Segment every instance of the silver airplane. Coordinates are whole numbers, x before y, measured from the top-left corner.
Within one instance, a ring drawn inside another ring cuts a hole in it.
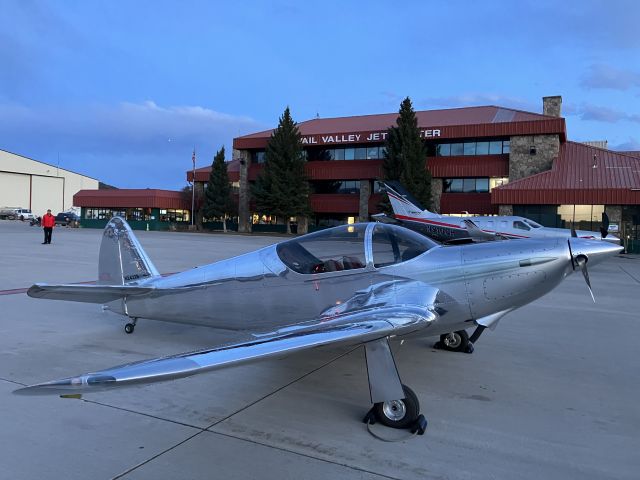
[[[22,388],[16,394],[57,394],[68,396],[125,386],[176,379],[269,357],[289,354],[324,345],[364,345],[373,415],[384,425],[396,428],[411,428],[421,416],[418,398],[409,387],[402,384],[388,340],[407,339],[446,334],[474,326],[493,328],[503,316],[551,291],[568,275],[579,268],[588,282],[587,268],[621,251],[621,246],[575,238],[480,243],[445,247],[407,228],[379,223],[347,225],[312,233],[212,264],[163,277],[149,259],[125,220],[115,217],[105,227],[99,253],[98,280],[95,285],[35,284],[27,291],[30,297],[102,304],[127,318],[126,333],[132,333],[139,318],[194,324],[243,331],[250,335],[247,341],[133,363]]]
[[[461,217],[434,213],[420,207],[418,202],[398,182],[383,182],[383,186],[389,198],[394,214],[394,218],[397,223],[422,233],[438,241],[451,243],[456,241],[471,240],[483,241],[499,239],[513,239],[558,237],[566,239],[573,235],[571,229],[545,227],[530,219],[519,216],[469,216]],[[578,237],[583,238],[608,241],[620,246],[620,239],[608,233],[608,217],[603,212],[603,226],[599,232],[580,230],[575,231]],[[382,214],[372,216],[377,220],[384,222],[394,221]]]

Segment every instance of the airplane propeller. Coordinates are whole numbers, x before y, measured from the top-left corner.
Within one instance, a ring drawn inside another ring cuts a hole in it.
[[[578,268],[580,268],[588,288],[593,301],[595,304],[595,298],[593,293],[587,268],[587,262],[588,258],[584,255],[578,255],[574,257],[571,246],[571,239],[568,239],[568,245],[571,259],[572,267],[574,271]],[[576,238],[577,236],[575,229],[572,228],[571,233],[571,237]]]

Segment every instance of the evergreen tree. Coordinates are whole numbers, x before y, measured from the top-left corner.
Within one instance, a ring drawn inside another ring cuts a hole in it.
[[[233,202],[231,196],[231,190],[225,158],[225,150],[223,146],[215,155],[212,165],[208,183],[205,192],[204,206],[203,210],[204,214],[207,218],[221,218],[223,222],[223,227],[225,233],[227,231],[226,224],[226,220],[233,212]]]
[[[431,198],[431,176],[426,167],[426,150],[417,123],[417,119],[409,97],[401,102],[397,124],[387,130],[386,149],[383,164],[383,171],[385,180],[399,180],[411,194],[417,198],[425,208],[430,208]]]
[[[278,127],[273,131],[265,152],[265,166],[252,188],[252,194],[259,212],[284,217],[286,225],[286,231],[290,234],[290,216],[306,216],[309,212],[309,184],[305,176],[304,168],[306,163],[303,153],[300,134],[298,129],[290,114],[288,106],[279,120]]]

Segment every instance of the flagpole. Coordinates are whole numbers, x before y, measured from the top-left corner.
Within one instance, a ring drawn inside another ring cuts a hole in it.
[[[194,212],[195,200],[195,165],[196,159],[195,146],[193,150],[192,161],[193,165],[192,178],[192,199],[191,220],[191,224],[193,227],[194,223],[195,211]]]

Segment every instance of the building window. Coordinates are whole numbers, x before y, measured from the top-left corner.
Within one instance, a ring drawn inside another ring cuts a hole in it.
[[[464,151],[463,147],[463,143],[454,143],[452,144],[451,145],[450,152],[451,156],[459,156],[463,155]]]
[[[469,141],[462,143],[444,143],[435,145],[435,156],[458,156],[506,154],[508,154],[510,150],[510,145],[509,140],[494,140],[492,141]]]
[[[438,144],[436,147],[436,156],[450,156],[451,154],[451,144],[447,143],[448,144]]]
[[[367,158],[367,148],[361,148],[356,148],[355,151],[355,160],[362,160]]]
[[[126,216],[126,220],[131,221],[146,221],[150,220],[151,213],[150,209],[136,208],[127,209]]]
[[[160,209],[160,221],[177,222],[186,222],[190,221],[190,214],[189,210],[173,209]]]
[[[443,179],[443,193],[485,193],[489,192],[489,178],[452,178],[450,179]]]
[[[464,155],[476,155],[476,142],[465,142],[463,145],[463,151]]]
[[[344,149],[344,159],[347,160],[354,160],[355,158],[355,149],[353,148],[348,148]]]
[[[265,163],[265,151],[263,150],[261,151],[257,151],[253,152],[253,163],[261,164]]]
[[[86,208],[85,215],[85,219],[108,220],[116,216],[126,218],[126,211],[121,209],[97,208],[90,207],[92,208]]]
[[[367,159],[378,159],[379,157],[379,147],[375,146],[377,147],[368,147],[367,150]]]
[[[360,180],[337,180],[333,181],[321,181],[313,182],[315,193],[324,194],[333,194],[337,193],[342,194],[348,193],[348,194],[360,192]]]
[[[594,222],[597,223],[601,222],[604,205],[559,205],[557,211],[558,215],[559,214],[562,221],[575,225],[577,229],[592,230],[592,226]]]
[[[508,177],[503,177],[499,178],[490,178],[489,181],[489,188],[490,192],[494,188],[502,186],[507,184],[509,180]]]
[[[488,155],[489,153],[489,142],[477,142],[476,145],[476,155]]]

